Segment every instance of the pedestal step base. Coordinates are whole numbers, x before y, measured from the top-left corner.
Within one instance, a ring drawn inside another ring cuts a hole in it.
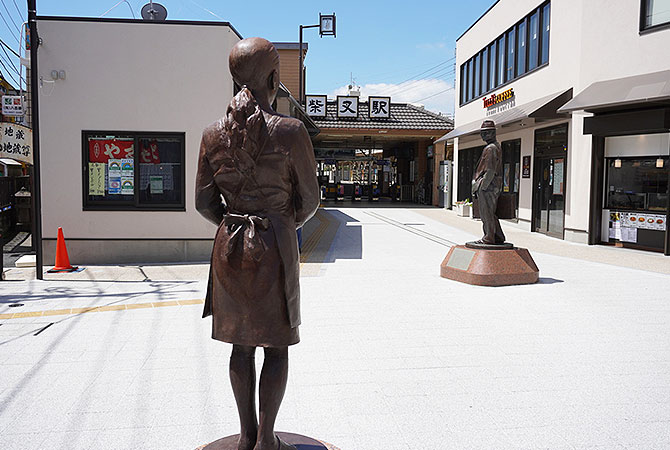
[[[539,278],[539,270],[527,249],[522,248],[500,249],[493,250],[469,248],[463,245],[458,245],[451,248],[440,267],[440,275],[445,278],[473,285],[490,286],[499,286],[525,284],[531,284],[537,282]]]
[[[277,436],[286,443],[294,445],[299,450],[339,450],[338,448],[330,444],[319,441],[309,437],[292,433],[280,432],[276,432]],[[195,450],[238,450],[237,447],[239,438],[239,434],[223,438],[208,444],[199,447]]]

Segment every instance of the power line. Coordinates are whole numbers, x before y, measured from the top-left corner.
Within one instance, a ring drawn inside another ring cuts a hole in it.
[[[24,22],[23,18],[23,15],[16,2],[16,0],[12,0],[16,9],[19,14],[19,16]]]
[[[12,30],[11,29],[4,16],[5,15],[0,15],[0,16],[7,27],[7,28],[12,36],[16,39],[20,46],[20,42],[18,38],[14,35]]]
[[[420,79],[413,80],[409,83],[397,85],[393,88],[386,92],[386,95],[394,95],[399,93],[404,92],[410,91],[418,87],[420,83],[427,80],[436,79],[441,79],[447,76],[449,76],[455,73],[452,68],[446,68],[444,74],[442,70],[436,72],[429,77]]]
[[[413,102],[411,103],[416,103],[422,101],[436,96],[454,89],[453,87],[449,87],[449,88],[431,95],[420,99]]]
[[[20,83],[17,82],[13,75],[9,72],[1,58],[0,59],[0,65],[5,69],[5,73],[10,77],[16,86],[20,86]],[[4,74],[3,77],[4,79]]]
[[[12,52],[15,56],[20,58],[20,55],[11,47],[7,44],[0,38],[0,44],[4,45],[4,46]]]
[[[411,77],[405,80],[400,83],[397,83],[400,85],[408,81],[409,81],[413,80],[422,75],[435,69],[436,68],[448,63],[448,62],[452,61],[456,58],[454,57],[451,58],[440,63],[430,68]]]
[[[5,0],[0,0],[9,18],[13,24],[16,29],[19,33],[20,34],[21,32],[18,26],[14,20],[7,7],[4,1]]]

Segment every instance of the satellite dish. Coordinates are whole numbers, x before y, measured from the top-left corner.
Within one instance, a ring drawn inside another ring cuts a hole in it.
[[[150,2],[142,7],[141,11],[141,15],[144,20],[165,20],[167,17],[167,9],[163,5],[154,2]]]

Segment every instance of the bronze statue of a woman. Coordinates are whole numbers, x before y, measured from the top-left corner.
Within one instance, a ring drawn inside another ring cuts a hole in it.
[[[237,450],[271,450],[296,448],[279,439],[274,430],[275,420],[286,388],[288,369],[288,346],[299,342],[298,326],[300,322],[299,259],[296,231],[315,213],[320,201],[313,150],[309,136],[301,121],[275,113],[272,107],[279,87],[279,54],[271,43],[261,38],[250,38],[239,41],[230,52],[229,65],[233,79],[241,89],[228,106],[225,117],[203,130],[196,183],[196,209],[206,218],[218,226],[214,241],[204,314],[213,316],[212,338],[234,344],[228,369],[242,427]],[[254,358],[256,347],[265,347],[265,357],[259,383],[259,421],[255,404],[256,379]]]

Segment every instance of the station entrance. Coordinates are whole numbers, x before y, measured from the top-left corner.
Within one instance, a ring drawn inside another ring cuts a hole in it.
[[[321,191],[321,200],[344,201],[401,201],[402,198],[396,157],[384,157],[382,150],[368,149],[347,149],[329,150],[315,149],[317,164],[317,173]]]

